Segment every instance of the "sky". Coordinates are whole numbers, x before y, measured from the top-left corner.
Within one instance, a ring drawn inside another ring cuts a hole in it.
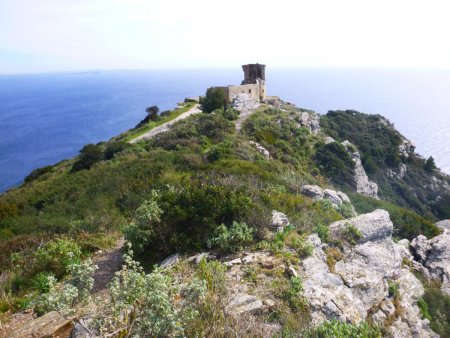
[[[0,74],[31,73],[59,71],[78,71],[98,69],[143,69],[229,67],[247,63],[264,63],[274,67],[357,67],[450,69],[450,19],[450,3],[446,0],[233,0],[224,1],[200,0],[0,0]]]

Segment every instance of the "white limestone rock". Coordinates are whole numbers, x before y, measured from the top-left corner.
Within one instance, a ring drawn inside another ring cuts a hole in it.
[[[448,220],[442,220],[438,222],[435,223],[440,229],[445,230],[450,230],[450,219],[446,219]]]
[[[419,262],[428,270],[431,279],[439,280],[441,283],[441,290],[450,296],[450,230],[444,230],[442,234],[427,241],[426,237],[421,235],[414,239],[411,244],[414,255]]]
[[[336,141],[335,140],[335,139],[329,136],[326,136],[324,140],[325,144],[329,144]]]
[[[330,189],[327,189],[323,190],[323,198],[328,200],[333,204],[337,206],[340,206],[342,203],[343,202],[339,195],[336,191]],[[347,198],[348,200],[348,197]]]
[[[264,147],[258,143],[253,141],[249,141],[249,144],[255,147],[266,159],[270,159],[271,157],[271,156],[268,150]]]
[[[168,268],[176,264],[180,259],[180,257],[179,253],[176,253],[172,255],[163,260],[160,264],[160,267],[163,268]]]
[[[393,224],[390,219],[389,214],[386,210],[379,209],[367,214],[363,214],[353,218],[335,222],[330,225],[330,231],[339,237],[347,225],[352,225],[355,227],[361,232],[362,236],[358,241],[359,244],[371,241],[381,241],[391,237],[393,229]]]
[[[415,149],[415,145],[410,141],[404,138],[399,146],[399,152],[400,156],[407,158],[409,157],[411,153],[413,153]]]
[[[317,134],[320,130],[320,121],[319,117],[315,114],[311,112],[302,112],[298,120],[301,126],[307,127],[311,132],[313,134]]]
[[[288,217],[283,213],[275,210],[272,210],[272,220],[271,222],[272,228],[276,229],[277,231],[281,231],[285,228],[284,227],[290,224]]]
[[[322,199],[324,195],[324,193],[322,189],[319,186],[315,185],[303,185],[300,190],[302,194],[303,194],[314,199]]]
[[[375,183],[370,181],[362,165],[360,155],[353,144],[347,140],[341,143],[347,150],[351,156],[355,164],[354,170],[355,174],[354,179],[355,179],[356,187],[357,192],[378,199],[378,185]]]
[[[375,322],[381,325],[387,325],[388,336],[395,337],[436,337],[429,327],[427,320],[422,319],[416,302],[423,294],[423,288],[420,282],[409,270],[402,267],[402,253],[407,243],[399,244],[394,243],[391,237],[393,226],[388,213],[383,210],[375,210],[374,212],[343,221],[333,223],[330,227],[334,232],[338,232],[350,223],[361,231],[362,237],[353,248],[344,246],[342,260],[338,261],[331,270],[327,263],[326,256],[321,242],[317,235],[308,236],[308,240],[314,247],[313,254],[301,262],[300,275],[303,281],[304,295],[309,303],[313,325],[317,325],[326,320],[336,319],[353,323],[357,323],[364,320],[369,316]],[[391,324],[397,310],[389,293],[389,282],[398,284],[401,297],[400,302],[403,314]]]

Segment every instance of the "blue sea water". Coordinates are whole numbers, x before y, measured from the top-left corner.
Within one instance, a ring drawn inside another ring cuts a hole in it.
[[[145,106],[158,105],[161,110],[170,109],[186,97],[203,94],[208,86],[240,83],[243,74],[239,67],[235,69],[170,70],[148,71],[100,71],[77,73],[61,73],[30,75],[10,75],[0,76],[0,192],[19,185],[31,170],[75,156],[84,144],[103,141],[136,125],[145,116]],[[354,109],[362,112],[385,115],[408,138],[415,142],[418,152],[425,157],[433,156],[440,168],[450,174],[450,72],[426,71],[351,69],[272,69],[268,67],[266,72],[268,95],[276,95],[301,107],[315,110],[320,113],[338,109]]]

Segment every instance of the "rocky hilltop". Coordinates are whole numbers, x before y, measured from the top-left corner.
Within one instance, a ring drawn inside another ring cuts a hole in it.
[[[436,168],[432,159],[425,159],[414,153],[414,146],[383,117],[351,111],[334,111],[322,116],[271,96],[262,102],[250,102],[250,97],[236,97],[231,106],[206,112],[196,98],[186,100],[176,110],[145,118],[137,127],[106,142],[84,146],[76,158],[33,171],[22,186],[0,196],[0,337],[117,337],[140,336],[171,337],[185,336],[224,337],[450,337],[450,178]]]

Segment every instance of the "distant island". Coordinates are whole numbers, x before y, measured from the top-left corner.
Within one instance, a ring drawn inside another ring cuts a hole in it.
[[[438,169],[432,157],[424,158],[415,153],[415,146],[381,115],[368,115],[353,110],[331,111],[322,116],[266,93],[266,66],[259,63],[243,65],[244,79],[240,85],[209,87],[202,97],[187,98],[173,110],[160,112],[157,106],[148,107],[144,119],[135,127],[102,143],[85,145],[77,157],[31,171],[21,186],[0,195],[0,336],[13,337],[355,337],[450,337],[450,177]]]

